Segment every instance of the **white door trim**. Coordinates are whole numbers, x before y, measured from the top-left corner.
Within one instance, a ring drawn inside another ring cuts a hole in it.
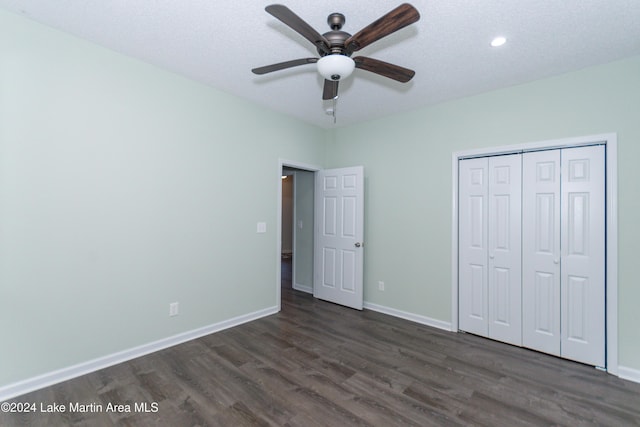
[[[313,172],[317,172],[323,168],[319,166],[285,159],[278,159],[278,166],[276,179],[277,185],[277,202],[276,227],[276,302],[277,312],[281,311],[281,247],[282,225],[282,179],[283,167],[288,167]],[[295,236],[294,238],[294,253],[295,251]]]
[[[605,144],[606,170],[606,280],[607,284],[606,297],[607,301],[606,306],[606,371],[617,376],[618,372],[618,232],[617,209],[617,133],[600,134],[504,146],[460,151],[452,153],[452,209],[451,274],[452,280],[451,285],[452,293],[451,330],[458,332],[458,163],[460,159],[492,155],[584,146],[588,145]]]

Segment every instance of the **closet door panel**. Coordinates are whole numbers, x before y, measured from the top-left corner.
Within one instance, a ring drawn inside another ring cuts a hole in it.
[[[487,252],[488,176],[488,158],[460,160],[459,167],[459,326],[461,330],[488,337],[487,278]]]
[[[597,366],[605,366],[605,173],[604,146],[562,149],[562,273],[561,306],[562,313],[561,328],[561,355],[566,358]]]
[[[561,277],[560,272],[560,239],[561,215],[560,178],[561,174],[560,150],[523,153],[523,165],[522,264],[522,273],[523,346],[556,355],[560,355],[560,325],[561,321],[560,304]]]
[[[488,216],[488,305],[489,322],[488,331],[490,338],[517,345],[522,345],[521,309],[521,154],[489,157]]]

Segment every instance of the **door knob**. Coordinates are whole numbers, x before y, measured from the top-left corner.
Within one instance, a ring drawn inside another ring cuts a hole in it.
[[[361,247],[361,243],[360,242],[356,242],[355,245],[356,249],[357,248]]]

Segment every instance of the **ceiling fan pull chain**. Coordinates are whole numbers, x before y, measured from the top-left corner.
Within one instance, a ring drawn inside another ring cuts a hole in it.
[[[337,121],[336,114],[337,98],[339,97],[334,97],[333,100],[333,121],[335,125]]]

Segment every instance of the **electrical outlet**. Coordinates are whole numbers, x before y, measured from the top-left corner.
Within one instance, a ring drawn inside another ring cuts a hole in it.
[[[378,287],[380,291],[384,291],[385,289],[385,285],[383,281],[379,281],[378,283]]]
[[[169,317],[176,316],[179,314],[179,304],[178,302],[174,302],[169,304]]]

